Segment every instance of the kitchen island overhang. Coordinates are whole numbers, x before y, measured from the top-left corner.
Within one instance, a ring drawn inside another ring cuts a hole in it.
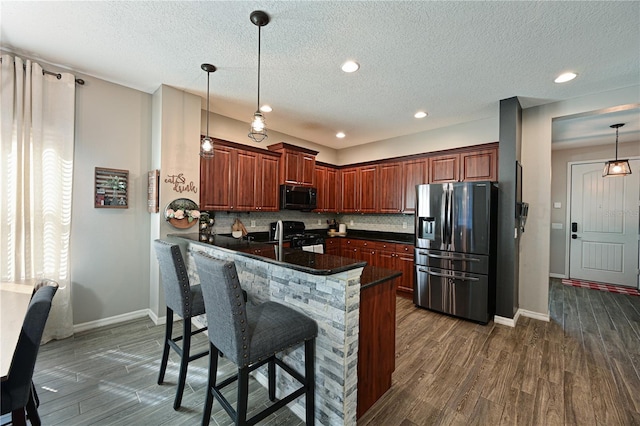
[[[192,253],[200,250],[214,257],[235,262],[241,285],[248,294],[250,303],[262,303],[270,300],[282,303],[307,315],[317,322],[319,330],[316,342],[316,423],[328,425],[356,425],[358,397],[358,350],[359,344],[361,291],[384,283],[393,289],[393,278],[399,276],[400,272],[368,267],[364,276],[366,262],[335,256],[318,254],[294,249],[283,249],[281,256],[273,245],[243,241],[218,235],[211,243],[200,242],[197,234],[169,235],[170,240],[180,245],[184,255],[191,284],[200,283]],[[282,353],[283,359],[299,371],[304,371],[304,352],[302,348],[292,348]],[[277,378],[277,397],[298,386],[294,380],[285,374],[279,374]],[[387,336],[392,362],[395,351],[395,297],[393,297],[393,312],[387,312],[387,318],[392,324],[393,334]],[[300,418],[304,418],[304,398],[300,398],[288,406]],[[263,386],[267,384],[266,368],[259,368],[254,376]],[[206,323],[206,318],[202,316],[195,319],[200,325]],[[361,276],[365,278],[368,287],[361,286]]]

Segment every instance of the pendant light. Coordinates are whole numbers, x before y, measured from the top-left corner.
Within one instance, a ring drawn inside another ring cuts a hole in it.
[[[613,160],[606,162],[604,168],[603,173],[603,177],[623,176],[630,175],[631,171],[628,159],[622,160],[618,160],[618,129],[626,123],[619,123],[609,126],[616,129],[616,149],[615,160]]]
[[[250,14],[250,21],[258,27],[258,64],[257,107],[252,119],[250,131],[248,135],[251,139],[258,143],[267,138],[266,125],[265,119],[260,110],[260,70],[261,48],[261,27],[267,25],[270,20],[269,16],[263,11],[255,11]]]
[[[213,139],[209,136],[209,111],[210,79],[210,73],[215,72],[217,68],[213,65],[205,63],[201,64],[201,69],[207,72],[207,98],[206,135],[202,138],[200,146],[200,156],[205,159],[214,157],[213,143]]]

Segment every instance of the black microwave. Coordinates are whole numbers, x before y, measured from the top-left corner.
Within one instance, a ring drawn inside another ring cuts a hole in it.
[[[280,185],[280,209],[298,210],[305,211],[310,211],[317,208],[317,188],[288,185]]]

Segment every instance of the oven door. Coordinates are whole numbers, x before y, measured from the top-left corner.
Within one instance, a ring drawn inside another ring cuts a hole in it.
[[[418,306],[487,324],[489,320],[488,297],[488,276],[461,272],[416,265],[416,284],[414,294],[414,303]]]

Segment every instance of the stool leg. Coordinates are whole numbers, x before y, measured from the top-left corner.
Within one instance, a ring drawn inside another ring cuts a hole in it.
[[[173,311],[167,307],[166,310],[166,317],[165,334],[163,346],[163,353],[161,361],[160,370],[158,380],[159,385],[163,383],[169,354],[170,347],[168,342],[172,337],[173,315]]]
[[[37,407],[36,402],[34,396],[34,388],[32,384],[32,388],[25,408],[26,410],[26,415],[30,422],[32,426],[41,426],[41,421],[39,415],[37,411]]]
[[[276,398],[275,381],[275,358],[271,357],[268,363],[268,389],[269,397],[270,401],[274,402]]]
[[[305,384],[306,392],[305,396],[306,414],[306,426],[314,425],[315,399],[315,338],[305,341]]]
[[[209,358],[209,374],[208,379],[207,392],[205,401],[204,412],[202,422],[202,426],[208,426],[210,422],[211,413],[212,409],[213,397],[213,393],[212,389],[216,384],[217,371],[218,359],[218,351],[212,343],[210,343]]]
[[[191,322],[190,318],[183,318],[183,342],[179,375],[178,382],[178,386],[176,391],[176,395],[173,407],[176,411],[180,407],[186,380],[186,377],[190,354],[191,332]]]
[[[236,425],[246,425],[246,421],[248,401],[248,379],[249,367],[244,367],[238,369],[238,389],[237,400]]]

